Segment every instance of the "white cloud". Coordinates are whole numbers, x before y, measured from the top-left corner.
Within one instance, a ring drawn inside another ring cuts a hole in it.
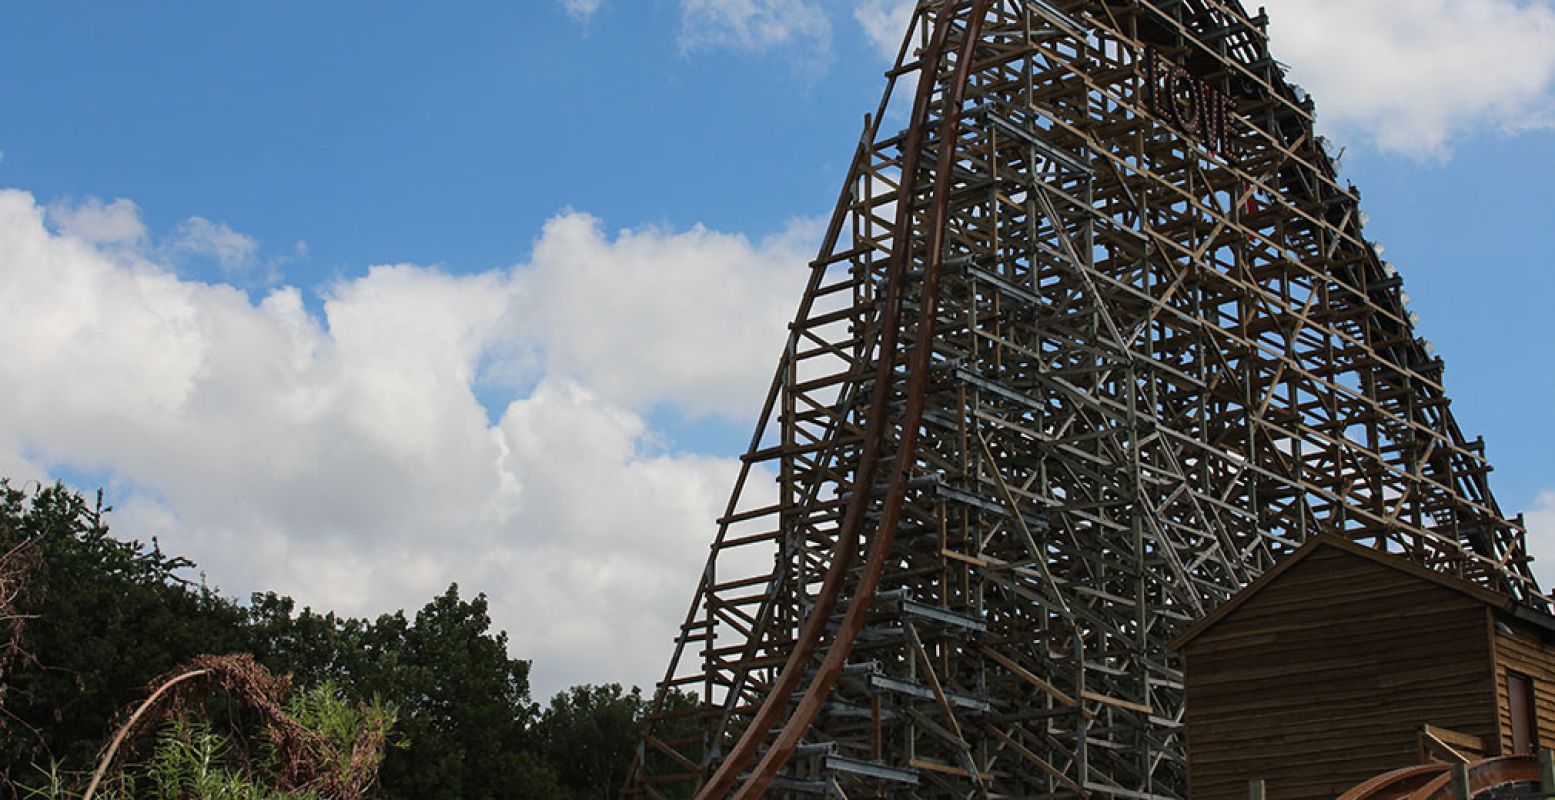
[[[169,246],[173,254],[192,255],[211,258],[227,273],[241,272],[252,264],[259,248],[258,242],[251,237],[234,230],[225,223],[217,223],[200,216],[193,216],[180,223]]]
[[[46,227],[44,211],[24,192],[0,191],[0,386],[0,472],[27,481],[62,465],[109,475],[117,504],[114,529],[131,536],[158,535],[169,549],[192,556],[227,592],[274,589],[316,606],[362,615],[422,604],[449,582],[490,594],[496,625],[511,632],[515,654],[535,660],[536,690],[542,694],[576,682],[618,680],[647,684],[658,678],[738,464],[734,459],[672,451],[643,417],[655,404],[724,412],[748,421],[757,408],[805,273],[795,234],[759,243],[699,228],[677,233],[648,229],[607,236],[590,216],[566,212],[547,225],[530,264],[463,277],[412,265],[380,266],[326,288],[322,319],[305,310],[299,289],[279,287],[255,302],[235,287],[182,280],[146,247],[137,250]],[[527,383],[491,421],[475,394],[483,367],[496,355],[528,352]]]
[[[611,241],[597,219],[570,212],[548,222],[530,263],[518,273],[518,293],[510,322],[516,341],[543,352],[543,372],[575,377],[614,402],[640,409],[663,399],[695,415],[713,412],[744,420],[756,408],[775,367],[779,338],[797,305],[805,280],[804,265],[820,235],[818,223],[798,223],[781,235],[754,245],[741,236],[712,232],[700,226],[676,234],[652,228],[622,231]],[[509,369],[509,382],[524,383],[541,364],[522,364]]]
[[[136,245],[143,243],[146,237],[146,230],[140,219],[138,205],[123,197],[106,204],[95,197],[79,203],[64,200],[48,208],[47,217],[63,235],[93,244]]]
[[[1537,499],[1534,508],[1526,512],[1525,519],[1528,531],[1527,543],[1530,554],[1535,558],[1533,569],[1542,589],[1547,593],[1555,589],[1555,491],[1544,491]]]
[[[1555,126],[1555,4],[1550,0],[1414,0],[1405,11],[1389,0],[1266,0],[1271,20],[1272,54],[1292,67],[1291,78],[1311,91],[1317,102],[1320,128],[1340,138],[1421,159],[1445,159],[1454,140],[1482,132],[1512,133]],[[853,0],[853,14],[867,40],[885,59],[896,57],[916,0]]]
[[[1307,87],[1316,99],[1321,127],[1343,138],[1355,137],[1385,150],[1422,158],[1445,158],[1455,137],[1487,132],[1513,132],[1555,125],[1555,7],[1547,0],[1412,0],[1406,9],[1389,0],[1268,0],[1273,56],[1293,66],[1291,78]]]
[[[894,60],[897,56],[918,0],[857,0],[853,15],[863,29],[867,39],[886,60]]]
[[[570,16],[577,22],[586,24],[600,8],[603,0],[560,0],[561,4]]]
[[[830,56],[831,24],[828,16],[821,6],[811,0],[680,0],[681,18],[680,44],[684,52],[707,48],[727,48],[740,51],[763,52],[782,46],[798,45],[804,47],[815,62],[823,62]]]

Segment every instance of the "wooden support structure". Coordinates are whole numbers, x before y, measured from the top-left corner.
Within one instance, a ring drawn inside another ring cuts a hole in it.
[[[1469,764],[1460,763],[1451,766],[1451,796],[1453,800],[1472,800],[1473,796],[1469,779]]]
[[[1537,603],[1520,525],[1503,515],[1490,491],[1484,454],[1458,427],[1441,384],[1441,364],[1412,330],[1397,274],[1365,237],[1356,192],[1342,181],[1312,127],[1312,103],[1285,80],[1258,19],[1233,0],[924,0],[918,3],[880,106],[869,116],[679,636],[626,790],[633,797],[850,795],[1181,798],[1187,787],[1181,666],[1165,644],[1313,535],[1329,532]]]

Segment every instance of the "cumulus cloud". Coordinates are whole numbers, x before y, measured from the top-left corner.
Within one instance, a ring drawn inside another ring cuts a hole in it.
[[[831,21],[822,7],[812,0],[680,0],[681,16],[680,43],[683,51],[711,48],[724,48],[749,52],[764,52],[780,46],[797,45],[805,47],[815,59],[824,59],[829,53],[831,37]]]
[[[1527,542],[1530,554],[1535,557],[1534,572],[1542,588],[1547,592],[1555,590],[1555,491],[1544,491],[1537,499],[1533,508],[1525,513],[1528,531]]]
[[[574,20],[581,23],[587,23],[600,8],[603,0],[560,0],[563,7]]]
[[[259,249],[259,243],[251,237],[234,230],[225,223],[218,223],[199,216],[193,216],[180,223],[169,246],[173,253],[210,258],[225,271],[230,273],[244,270],[252,264]]]
[[[731,458],[677,451],[648,425],[644,414],[660,404],[751,418],[773,365],[805,270],[793,235],[756,243],[706,230],[604,232],[599,220],[566,212],[547,225],[528,264],[461,277],[414,265],[379,266],[324,288],[322,314],[309,313],[297,288],[280,287],[255,300],[233,286],[185,280],[155,259],[159,250],[125,248],[93,226],[57,221],[24,192],[2,191],[0,203],[0,385],[0,472],[24,480],[66,467],[108,475],[116,501],[115,530],[142,538],[157,534],[170,549],[192,556],[228,592],[275,589],[313,605],[361,615],[421,604],[450,582],[491,595],[495,624],[511,632],[515,654],[535,659],[537,692],[585,681],[657,679],[738,464]],[[529,370],[492,415],[475,396],[493,361],[528,352],[512,369]]]
[[[1312,92],[1318,104],[1319,128],[1334,136],[1425,161],[1449,157],[1454,139],[1485,132],[1510,133],[1555,127],[1555,3],[1550,0],[1417,0],[1401,11],[1398,3],[1385,0],[1264,0],[1270,13],[1274,57],[1291,66],[1291,78]],[[895,58],[916,0],[853,0],[852,9],[866,41],[884,58]]]
[[[750,415],[771,377],[778,353],[774,336],[791,319],[803,286],[803,272],[794,265],[805,263],[820,235],[819,222],[796,223],[783,233],[755,245],[742,236],[717,233],[700,226],[678,233],[649,228],[607,236],[600,221],[583,213],[567,213],[548,222],[530,263],[519,270],[509,341],[528,345],[526,351],[544,353],[541,363],[512,362],[520,385],[536,370],[574,377],[614,402],[639,409],[663,399],[694,415],[719,413],[738,420]]]
[[[81,202],[63,201],[53,204],[48,210],[48,218],[63,235],[94,244],[135,245],[142,243],[146,237],[146,229],[141,221],[139,207],[129,199],[119,198],[107,204],[96,198],[89,198]]]
[[[895,59],[912,18],[912,14],[917,5],[917,0],[857,0],[853,16],[861,26],[867,39],[886,60]]]
[[[1272,49],[1275,57],[1293,66],[1291,77],[1313,92],[1321,127],[1343,138],[1357,138],[1384,150],[1429,160],[1447,157],[1453,137],[1486,131],[1514,132],[1555,125],[1555,6],[1548,0],[1413,0],[1406,8],[1387,0],[1267,0],[1271,22]]]

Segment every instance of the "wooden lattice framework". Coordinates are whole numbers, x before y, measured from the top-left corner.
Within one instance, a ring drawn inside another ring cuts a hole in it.
[[[636,797],[800,795],[946,797],[1181,797],[1185,790],[1181,676],[1166,642],[1309,537],[1331,531],[1541,605],[1518,522],[1502,513],[1490,491],[1482,445],[1461,433],[1442,386],[1442,363],[1413,332],[1396,273],[1365,238],[1355,188],[1342,184],[1313,127],[1313,105],[1270,58],[1264,21],[1233,0],[925,0],[919,4],[879,109],[869,119],[688,615],[626,787]]]

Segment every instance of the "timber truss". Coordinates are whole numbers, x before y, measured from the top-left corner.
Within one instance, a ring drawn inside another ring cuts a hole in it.
[[[1461,433],[1442,386],[1442,363],[1412,331],[1397,275],[1364,237],[1356,190],[1341,183],[1313,128],[1313,106],[1269,56],[1264,21],[1232,0],[925,0],[919,3],[880,107],[865,129],[696,593],[626,786],[630,796],[1182,797],[1186,787],[1180,668],[1166,642],[1315,533],[1334,532],[1540,604],[1519,524],[1503,515],[1490,491],[1482,445]]]

